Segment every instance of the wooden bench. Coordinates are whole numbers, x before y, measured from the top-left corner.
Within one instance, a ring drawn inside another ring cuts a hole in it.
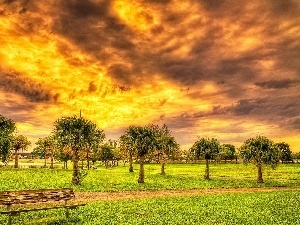
[[[0,192],[0,205],[6,206],[6,211],[1,211],[0,214],[8,214],[8,219],[7,224],[10,225],[12,220],[11,216],[18,215],[21,213],[26,212],[44,210],[64,208],[67,210],[65,212],[67,220],[69,217],[69,210],[74,209],[80,206],[84,206],[86,204],[69,204],[68,201],[75,198],[74,190],[70,188],[64,188],[62,189],[44,189],[34,190],[12,191],[4,191]],[[12,209],[12,205],[39,205],[39,207],[33,208],[34,207],[22,208],[16,208]],[[51,207],[49,205],[52,201]],[[49,206],[45,206],[46,203]]]

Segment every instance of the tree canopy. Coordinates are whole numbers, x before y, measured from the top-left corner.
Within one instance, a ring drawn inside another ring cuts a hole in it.
[[[63,117],[54,122],[54,132],[57,142],[60,147],[60,149],[64,149],[64,147],[68,147],[72,149],[73,153],[73,174],[72,183],[76,185],[80,184],[80,180],[78,171],[79,151],[84,151],[87,149],[91,149],[98,148],[101,142],[104,140],[105,136],[104,131],[98,128],[96,124],[89,120],[76,116],[70,117]]]
[[[0,116],[0,153],[2,160],[2,162],[6,162],[9,154],[12,147],[13,137],[13,135],[16,129],[16,126],[14,121],[5,117],[1,115]]]
[[[258,173],[257,182],[259,183],[263,183],[262,172],[262,166],[263,164],[271,166],[274,170],[276,168],[279,162],[280,156],[280,151],[278,147],[274,142],[263,136],[258,136],[254,138],[247,139],[240,148],[240,154],[246,164],[251,163],[255,165],[258,169]]]
[[[280,160],[281,158],[282,163],[289,162],[293,161],[292,152],[290,148],[289,144],[288,144],[284,142],[279,142],[281,143],[276,143],[276,145],[279,149],[281,153]]]
[[[13,137],[12,146],[13,151],[14,149],[15,157],[15,163],[14,167],[17,168],[18,168],[18,152],[21,150],[25,151],[30,144],[31,146],[31,142],[27,139],[28,138],[22,135],[16,135]]]
[[[190,150],[195,156],[198,160],[199,159],[203,156],[206,161],[206,166],[204,178],[207,179],[211,178],[210,177],[209,174],[209,160],[213,159],[219,154],[220,148],[220,144],[218,140],[214,138],[211,139],[207,138],[199,138],[193,145],[191,149]]]

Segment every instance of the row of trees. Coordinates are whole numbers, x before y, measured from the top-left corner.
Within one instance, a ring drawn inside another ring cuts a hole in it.
[[[12,120],[0,115],[0,152],[2,160],[2,162],[7,162],[8,158],[13,150],[15,157],[15,163],[14,167],[18,169],[18,152],[21,150],[26,150],[30,145],[31,144],[26,137],[17,133],[15,122]]]
[[[137,160],[140,164],[138,183],[144,183],[144,162],[154,159],[161,164],[161,174],[165,174],[165,165],[169,159],[181,158],[183,157],[195,159],[205,159],[206,165],[204,178],[209,180],[209,165],[210,161],[227,160],[237,159],[238,154],[242,159],[246,163],[252,163],[256,165],[258,169],[258,182],[263,182],[262,175],[262,165],[265,164],[275,168],[280,159],[284,162],[292,160],[291,151],[288,144],[284,143],[274,143],[265,137],[260,136],[246,140],[239,150],[239,154],[237,152],[234,145],[228,144],[221,144],[217,139],[199,138],[189,150],[184,152],[180,150],[179,145],[172,135],[170,130],[165,125],[161,127],[156,125],[138,126],[130,126],[120,138],[117,142],[109,140],[105,142],[105,135],[104,131],[98,128],[96,124],[81,117],[74,116],[72,117],[63,117],[54,122],[54,131],[47,137],[39,139],[33,152],[37,155],[45,158],[50,157],[51,161],[51,168],[53,168],[53,162],[54,158],[64,162],[65,167],[67,167],[67,162],[72,159],[73,165],[73,169],[72,184],[80,184],[79,161],[86,160],[89,168],[90,162],[103,161],[107,167],[109,161],[128,160],[129,164],[129,172],[133,172],[133,161]],[[17,168],[18,151],[27,147],[30,143],[25,137],[16,133],[15,122],[2,116],[0,118],[0,148],[2,161],[6,161],[10,153],[15,152],[15,167]]]

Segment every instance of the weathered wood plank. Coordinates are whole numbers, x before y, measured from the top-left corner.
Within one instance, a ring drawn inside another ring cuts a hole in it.
[[[69,200],[75,197],[75,195],[73,189],[67,188],[63,188],[65,189],[42,189],[36,190],[14,191],[8,191],[0,192],[0,205],[24,204],[30,203],[43,202],[52,201],[56,201]]]

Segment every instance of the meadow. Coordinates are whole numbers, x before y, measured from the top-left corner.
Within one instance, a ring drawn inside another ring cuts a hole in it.
[[[206,195],[151,198],[111,201],[98,201],[90,202],[84,207],[79,208],[71,213],[71,219],[66,222],[63,210],[44,211],[25,213],[13,218],[14,224],[46,224],[50,225],[59,224],[164,224],[287,224],[300,224],[300,191],[298,190],[246,193],[218,193]],[[276,171],[264,166],[263,171],[264,183],[259,185],[256,181],[257,170],[253,165],[233,164],[214,164],[210,166],[211,179],[206,181],[203,177],[204,173],[204,164],[166,164],[166,175],[160,175],[160,164],[145,164],[145,184],[137,184],[138,174],[138,164],[133,165],[135,169],[133,173],[128,173],[128,167],[122,165],[106,168],[97,164],[97,169],[91,169],[79,187],[71,185],[72,170],[42,168],[16,169],[0,168],[0,191],[13,190],[72,187],[77,192],[122,192],[127,191],[211,189],[277,187],[300,187],[300,164],[280,164]],[[6,224],[6,216],[0,215],[0,224]]]
[[[278,224],[293,225],[300,224],[300,191],[277,191],[279,192],[262,193],[219,194],[203,196],[183,197],[174,197],[151,199],[131,200],[127,200],[104,202],[97,202],[88,204],[84,207],[72,212],[71,218],[67,221],[65,218],[63,210],[32,212],[24,214],[14,218],[14,225],[42,224],[51,225],[67,225],[76,224],[80,225],[127,224],[144,224],[155,225],[170,224],[174,225],[187,224],[203,224],[210,225],[214,224],[231,225],[235,224],[260,225],[267,225]],[[5,224],[5,217],[0,216],[0,223]]]
[[[256,182],[257,171],[254,165],[232,164],[218,164],[210,166],[211,179],[207,180],[203,179],[205,164],[167,164],[166,169],[166,175],[160,175],[160,164],[151,164],[145,165],[145,184],[137,184],[138,174],[138,164],[134,165],[135,170],[132,174],[128,172],[128,167],[119,164],[119,166],[106,168],[98,165],[96,169],[90,169],[87,176],[79,187],[71,185],[72,170],[40,168],[24,169],[10,169],[0,168],[0,191],[9,190],[37,189],[44,188],[56,188],[71,187],[78,191],[104,191],[108,192],[119,191],[154,190],[175,190],[198,189],[223,188],[260,187],[295,186],[300,185],[300,164],[285,164],[281,165],[275,170],[265,167],[263,172],[263,176],[265,181],[262,185]]]

